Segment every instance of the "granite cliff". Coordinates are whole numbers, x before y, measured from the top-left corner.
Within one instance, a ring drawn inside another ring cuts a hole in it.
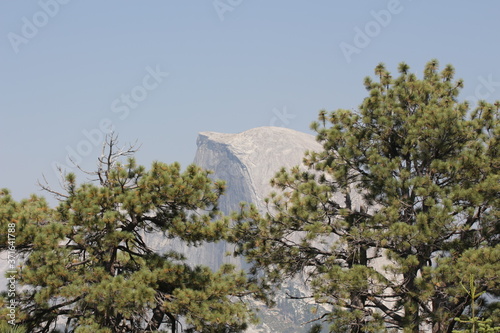
[[[301,164],[306,150],[320,150],[321,146],[312,135],[285,128],[275,127],[260,127],[236,134],[205,132],[200,133],[197,139],[197,151],[193,162],[205,169],[212,170],[214,179],[226,180],[227,190],[225,194],[220,200],[220,210],[226,214],[238,209],[241,202],[254,203],[263,213],[265,209],[263,199],[268,196],[273,189],[270,184],[270,179],[283,167],[290,167]],[[262,332],[307,332],[307,326],[301,325],[313,318],[310,311],[311,305],[299,300],[290,300],[285,296],[285,291],[295,295],[304,293],[304,286],[299,281],[282,286],[283,292],[277,295],[277,307],[269,309],[256,302],[253,303],[260,311],[261,324],[248,329],[247,333]],[[233,250],[225,241],[214,244],[207,244],[197,247],[189,247],[181,242],[166,239],[160,235],[155,235],[146,240],[156,249],[163,251],[172,249],[186,254],[188,263],[206,265],[216,270],[222,263],[233,263],[238,267],[245,268],[246,264],[244,258],[236,258],[225,255]]]
[[[269,195],[273,189],[270,184],[270,179],[283,167],[290,167],[301,164],[306,150],[320,150],[321,146],[311,135],[280,127],[260,127],[236,134],[228,134],[209,132],[200,133],[197,140],[198,147],[194,163],[206,169],[212,170],[214,179],[222,179],[226,181],[227,191],[220,201],[220,209],[227,214],[238,209],[240,202],[250,202],[254,204],[264,213],[265,208],[263,199]],[[247,332],[306,332],[309,325],[301,325],[313,318],[310,312],[312,306],[301,300],[290,300],[286,297],[285,292],[296,295],[304,293],[303,286],[299,281],[282,286],[282,292],[277,295],[277,307],[270,309],[260,306],[260,316],[262,323],[255,327],[251,327]],[[229,260],[223,256],[225,252],[231,252],[231,247],[224,244],[217,244],[198,259],[202,262],[216,264]],[[245,268],[244,259],[237,259],[234,263]]]

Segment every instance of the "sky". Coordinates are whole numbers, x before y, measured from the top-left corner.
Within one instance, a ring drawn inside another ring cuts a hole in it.
[[[104,137],[111,129],[118,135],[121,145],[137,142],[142,146],[135,156],[139,164],[148,166],[155,160],[171,163],[177,160],[184,167],[194,160],[197,134],[204,131],[237,133],[259,126],[281,126],[312,134],[309,127],[321,109],[332,111],[340,108],[356,110],[368,93],[363,86],[363,77],[372,76],[376,65],[382,62],[396,75],[397,65],[404,60],[420,78],[425,64],[432,59],[438,59],[442,68],[451,63],[465,83],[460,99],[493,101],[500,99],[500,2],[495,0],[472,1],[452,0],[394,0],[346,1],[324,0],[307,1],[291,0],[162,0],[139,1],[121,0],[54,0],[24,1],[2,0],[0,6],[0,188],[9,188],[17,201],[34,193],[52,199],[37,186],[37,181],[45,178],[54,189],[59,189],[59,177],[54,166],[59,165],[69,172],[76,172],[81,182],[87,177],[67,161],[69,156],[86,170],[95,170]]]

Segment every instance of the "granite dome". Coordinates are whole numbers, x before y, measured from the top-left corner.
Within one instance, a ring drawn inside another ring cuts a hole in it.
[[[270,179],[283,167],[290,167],[301,164],[305,151],[314,150],[318,151],[322,148],[312,135],[290,129],[278,127],[259,127],[235,134],[231,134],[211,132],[200,132],[197,141],[198,148],[194,163],[214,171],[214,177],[225,180],[228,184],[228,195],[235,190],[239,192],[230,195],[239,197],[241,201],[249,201],[262,208],[262,200],[271,192]],[[235,202],[227,202],[226,208],[221,205],[222,210],[238,209]],[[241,181],[244,177],[246,185]]]

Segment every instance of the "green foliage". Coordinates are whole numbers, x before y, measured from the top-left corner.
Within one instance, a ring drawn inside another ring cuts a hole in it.
[[[492,327],[493,321],[491,318],[483,319],[479,316],[478,317],[477,308],[476,310],[478,298],[482,296],[486,292],[484,291],[477,294],[477,289],[476,284],[474,280],[474,276],[471,274],[468,288],[463,285],[462,282],[460,283],[462,287],[466,292],[469,296],[471,300],[470,309],[470,317],[466,319],[458,318],[454,320],[460,323],[465,324],[471,329],[457,330],[453,330],[453,333],[465,332],[466,333],[493,333],[500,332],[500,327]]]
[[[458,318],[454,319],[459,323],[468,324],[467,326],[472,327],[469,329],[457,330],[453,330],[453,333],[458,333],[462,332],[467,333],[496,333],[500,332],[500,327],[496,326],[494,327],[492,326],[493,322],[491,318],[485,319],[481,319],[477,317],[472,317],[466,320]]]
[[[500,247],[499,198],[500,188],[500,103],[491,104],[481,101],[473,111],[467,102],[458,102],[458,96],[464,82],[454,80],[454,69],[449,65],[439,72],[437,60],[426,64],[422,80],[409,71],[409,65],[399,65],[399,76],[394,79],[381,63],[375,68],[376,81],[366,77],[365,84],[368,94],[358,112],[349,110],[321,111],[317,122],[311,125],[323,147],[323,151],[306,153],[303,166],[280,171],[271,182],[280,191],[267,198],[269,212],[263,216],[253,207],[244,207],[233,215],[237,225],[232,238],[238,244],[236,253],[245,255],[253,265],[252,272],[264,287],[280,286],[281,281],[301,275],[306,279],[316,302],[331,308],[330,315],[321,318],[330,323],[331,332],[377,332],[386,328],[415,332],[424,329],[436,332],[450,331],[456,323],[453,319],[462,314],[471,303],[471,296],[455,282],[474,274],[478,293],[486,291],[491,295],[499,296]]]
[[[1,322],[0,325],[0,332],[5,333],[26,333],[27,331],[23,327],[19,326],[15,326],[11,325],[6,322]]]
[[[317,324],[316,324],[307,332],[310,333],[320,333],[322,328],[321,325]]]
[[[130,155],[131,151],[116,150],[114,137],[108,141],[108,153],[101,157],[98,171],[92,174],[96,180],[78,185],[73,174],[66,175],[65,193],[57,193],[62,200],[56,209],[49,208],[44,200],[34,196],[19,203],[14,202],[6,189],[0,194],[0,222],[2,229],[9,223],[16,223],[18,252],[27,256],[18,270],[18,291],[19,311],[16,320],[27,327],[30,333],[49,332],[62,323],[67,332],[135,333],[165,330],[168,325],[173,333],[182,321],[184,329],[200,332],[242,331],[255,317],[239,298],[249,293],[250,284],[242,273],[227,264],[215,272],[204,266],[193,267],[184,262],[181,252],[157,253],[146,242],[145,235],[154,233],[177,239],[194,246],[223,239],[229,230],[229,220],[220,217],[216,202],[224,191],[224,183],[209,179],[209,173],[192,164],[183,172],[178,164],[153,163],[150,169],[137,165],[132,156],[123,164],[118,157]]]

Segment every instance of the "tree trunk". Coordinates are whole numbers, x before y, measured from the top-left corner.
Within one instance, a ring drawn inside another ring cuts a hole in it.
[[[350,296],[350,302],[354,309],[358,309],[365,312],[366,299],[367,290],[352,290]],[[351,268],[355,265],[360,265],[367,266],[368,261],[367,258],[367,251],[365,247],[361,246],[357,246],[353,253],[351,253],[351,258],[349,258]],[[357,318],[357,320],[351,324],[351,332],[355,333],[360,332],[364,332],[366,324],[365,317]]]
[[[403,328],[405,333],[419,333],[420,315],[419,310],[419,306],[418,302],[414,300],[412,296],[408,294],[404,296],[405,300],[404,305],[404,317]],[[412,270],[404,275],[404,279],[408,281],[406,285],[407,290],[412,293],[416,291],[416,286],[415,288],[414,282],[416,275]]]
[[[170,319],[172,326],[171,333],[175,333],[177,332],[176,328],[177,328],[176,324],[177,322],[175,317],[170,313],[166,313],[167,317]]]

